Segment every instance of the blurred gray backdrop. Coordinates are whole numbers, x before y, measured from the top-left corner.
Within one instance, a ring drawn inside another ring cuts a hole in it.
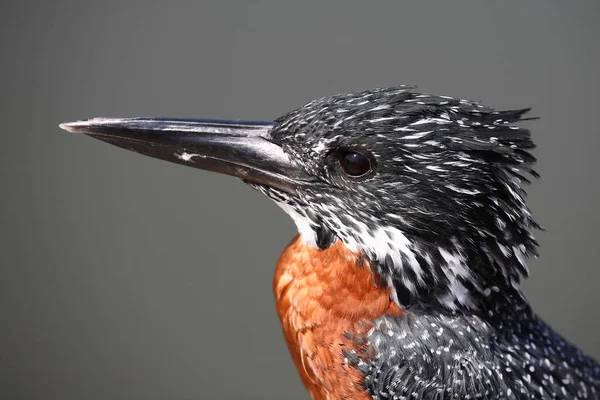
[[[552,326],[591,355],[600,359],[598,240],[599,219],[598,146],[600,4],[594,1],[427,2],[303,1],[207,2],[96,1],[4,2],[0,10],[2,90],[0,256],[0,399],[307,399],[282,339],[271,292],[272,273],[280,252],[296,232],[293,223],[272,203],[237,180],[147,158],[57,128],[59,122],[99,116],[150,116],[270,119],[322,95],[400,84],[419,84],[422,91],[465,97],[496,107],[532,107],[541,120],[527,124],[534,132],[542,177],[530,190],[530,206],[547,232],[538,233],[542,257],[531,262],[532,277],[524,287],[534,307]]]

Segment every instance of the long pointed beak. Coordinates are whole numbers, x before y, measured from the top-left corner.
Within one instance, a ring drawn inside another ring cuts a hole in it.
[[[113,145],[156,158],[205,170],[226,174],[251,182],[269,186],[287,192],[294,192],[300,186],[312,180],[279,146],[269,140],[269,133],[274,124],[267,122],[254,122],[184,119],[148,118],[126,118],[120,119],[97,118],[85,121],[62,123],[61,128],[70,132],[85,134]]]

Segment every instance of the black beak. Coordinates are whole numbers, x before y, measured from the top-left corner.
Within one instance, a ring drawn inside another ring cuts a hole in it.
[[[97,118],[85,121],[64,123],[59,126],[70,132],[85,134],[114,145],[156,158],[205,170],[231,175],[247,181],[272,187],[292,194],[300,186],[312,180],[294,161],[290,159],[280,146],[270,141],[268,135],[274,123],[262,122],[152,118],[127,118],[119,119]]]

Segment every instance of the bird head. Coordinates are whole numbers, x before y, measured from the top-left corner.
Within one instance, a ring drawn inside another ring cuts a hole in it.
[[[521,276],[527,274],[525,258],[535,254],[536,243],[530,231],[537,227],[525,202],[523,184],[528,183],[527,176],[537,176],[531,168],[536,159],[528,152],[534,147],[528,130],[514,125],[528,109],[497,111],[473,102],[446,96],[419,94],[411,87],[402,86],[325,97],[311,102],[271,122],[160,119],[154,118],[98,119],[62,124],[63,129],[87,134],[107,142],[154,157],[239,177],[272,199],[293,218],[304,241],[310,246],[325,248],[340,239],[350,251],[362,254],[381,284],[390,286],[393,299],[403,307],[440,307],[453,311],[480,311],[492,314],[502,303],[520,296],[518,287]]]

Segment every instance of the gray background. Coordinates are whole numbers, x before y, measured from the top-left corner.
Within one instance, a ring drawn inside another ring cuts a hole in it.
[[[598,2],[545,1],[531,2],[334,2],[134,2],[110,1],[4,2],[0,10],[2,87],[0,265],[0,399],[91,399],[306,398],[282,339],[271,293],[272,274],[278,255],[296,231],[292,222],[270,201],[233,179],[150,159],[57,129],[58,122],[98,116],[160,116],[270,119],[321,95],[406,83],[420,85],[420,90],[478,100],[495,107],[532,106],[541,120],[532,123],[542,179],[530,189],[530,206],[548,232],[538,234],[543,257],[530,263],[533,277],[524,287],[535,308],[556,329],[596,358],[600,358],[597,228],[600,223],[598,177],[599,44]]]

